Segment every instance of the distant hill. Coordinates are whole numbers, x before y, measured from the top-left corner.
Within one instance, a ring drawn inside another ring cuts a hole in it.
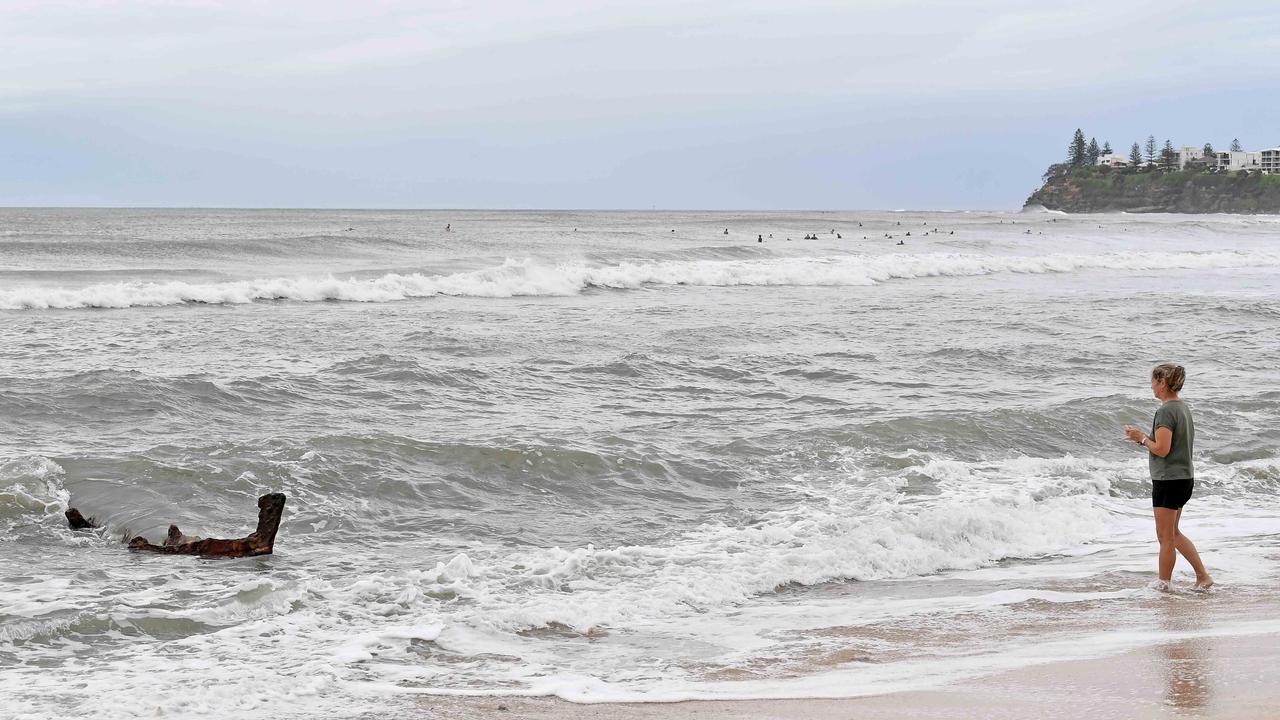
[[[1076,213],[1123,211],[1135,212],[1206,213],[1257,213],[1280,214],[1280,175],[1269,175],[1256,171],[1223,172],[1195,171],[1163,171],[1155,169],[1135,171],[1105,167],[1073,167],[1064,163],[1051,166],[1044,176],[1044,184],[1027,199],[1025,206],[1041,205],[1048,209]]]

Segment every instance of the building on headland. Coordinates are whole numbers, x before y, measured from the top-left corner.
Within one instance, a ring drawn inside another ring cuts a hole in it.
[[[1113,168],[1123,168],[1129,165],[1128,159],[1124,156],[1113,153],[1102,154],[1098,158],[1097,165],[1101,166],[1105,166]]]
[[[1204,153],[1202,148],[1197,148],[1185,146],[1175,151],[1176,157],[1176,164],[1179,170],[1185,170],[1189,164],[1205,163]]]
[[[1272,148],[1259,151],[1259,168],[1262,172],[1272,174],[1280,174],[1280,148]]]
[[[1226,152],[1217,152],[1214,169],[1220,171],[1261,170],[1261,152],[1245,151],[1228,151]]]

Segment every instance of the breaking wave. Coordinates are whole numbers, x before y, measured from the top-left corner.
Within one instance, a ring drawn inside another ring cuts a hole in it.
[[[64,471],[56,462],[40,455],[23,455],[14,457],[0,457],[0,542],[16,540],[15,528],[33,522],[58,522],[62,520],[61,513],[67,509],[70,495],[63,483]]]
[[[500,265],[479,270],[442,275],[388,273],[376,278],[346,277],[285,277],[204,283],[139,281],[96,284],[78,288],[34,287],[0,291],[0,310],[152,307],[185,304],[243,304],[264,300],[382,302],[439,296],[464,296],[497,298],[521,296],[572,296],[589,289],[635,289],[653,285],[728,286],[867,286],[889,281],[926,277],[957,277],[1012,273],[1066,273],[1089,269],[1153,270],[1233,268],[1280,266],[1280,252],[1215,251],[1159,254],[1140,253],[1066,254],[1031,256],[936,253],[912,255],[860,255],[739,260],[639,261],[599,266],[582,262],[552,263],[530,259],[508,259]]]

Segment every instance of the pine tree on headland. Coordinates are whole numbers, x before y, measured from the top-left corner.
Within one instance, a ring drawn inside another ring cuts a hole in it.
[[[1242,147],[1238,139],[1233,139],[1230,147],[1230,151],[1235,152],[1243,152]]]
[[[1087,160],[1087,147],[1082,130],[1078,128],[1074,134],[1073,139],[1069,148],[1068,161],[1073,168],[1083,166]]]
[[[1147,163],[1153,163],[1156,156],[1157,146],[1156,141],[1153,135],[1150,134],[1145,144],[1145,155]]]
[[[1105,140],[1100,152],[1104,155],[1110,155],[1114,152],[1109,142],[1110,141],[1106,141]]]
[[[1211,143],[1206,142],[1203,147],[1202,151],[1206,158],[1212,158],[1216,154],[1213,147]]]
[[[1176,153],[1172,145],[1171,140],[1167,139],[1161,151],[1161,164],[1164,170],[1172,170],[1177,163],[1177,158]]]
[[[1129,154],[1129,162],[1131,167],[1136,170],[1142,166],[1142,152],[1138,142],[1135,141],[1132,145]]]
[[[1091,167],[1097,165],[1101,152],[1100,148],[1095,138],[1091,138],[1087,147],[1086,156],[1087,154],[1087,164]]]

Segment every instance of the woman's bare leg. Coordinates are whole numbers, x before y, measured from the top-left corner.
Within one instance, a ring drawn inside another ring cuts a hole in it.
[[[1178,510],[1159,507],[1154,507],[1154,512],[1157,536],[1159,543],[1159,561],[1158,568],[1160,581],[1167,585],[1170,581],[1172,573],[1176,560],[1176,545]]]
[[[1175,518],[1175,546],[1177,550],[1191,565],[1196,574],[1197,586],[1206,589],[1214,583],[1204,565],[1193,542],[1186,536],[1181,533],[1178,527],[1183,509],[1179,509]]]

